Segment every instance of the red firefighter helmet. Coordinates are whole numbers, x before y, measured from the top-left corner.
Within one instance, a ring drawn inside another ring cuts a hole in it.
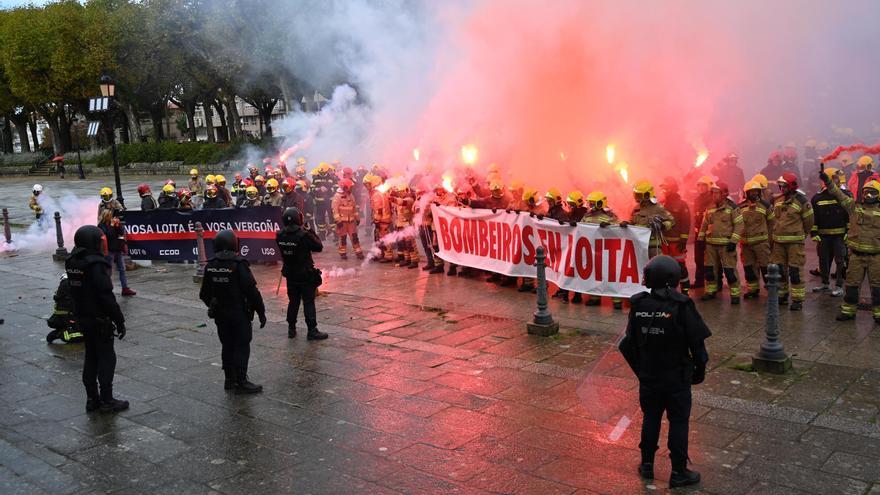
[[[796,189],[797,185],[797,177],[793,173],[787,172],[782,174],[777,180],[777,184],[781,186],[784,184],[790,189],[792,190]]]
[[[188,199],[190,198],[192,194],[190,190],[186,188],[181,188],[177,193],[178,198],[181,200]]]
[[[788,148],[787,148],[783,151],[782,155],[783,159],[787,161],[793,161],[797,159],[797,154],[796,150]]]
[[[295,187],[295,182],[293,178],[291,177],[286,177],[281,183],[281,187],[284,192],[287,193],[291,192]]]
[[[343,177],[345,178],[349,178],[353,177],[354,171],[349,167],[345,167],[342,171]]]
[[[354,185],[352,180],[345,178],[339,182],[339,186],[344,189],[350,189]]]
[[[246,187],[252,186],[254,185],[254,181],[250,177],[243,179],[242,184]]]
[[[145,183],[141,183],[137,188],[139,195],[143,196],[143,195],[151,192],[150,186]]]
[[[169,185],[169,184],[175,187],[176,189],[176,182],[172,179],[170,178],[165,181],[164,185]]]

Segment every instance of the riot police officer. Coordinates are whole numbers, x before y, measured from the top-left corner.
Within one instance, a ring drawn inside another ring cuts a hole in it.
[[[704,380],[708,355],[703,340],[712,335],[691,299],[676,290],[681,274],[680,266],[674,258],[663,255],[651,259],[644,269],[644,283],[651,291],[637,294],[631,298],[631,307],[626,333],[618,347],[639,380],[639,402],[644,415],[640,443],[642,459],[638,471],[644,479],[654,479],[654,455],[658,447],[662,416],[665,410],[669,423],[668,443],[672,464],[670,486],[674,488],[699,483],[700,474],[687,469],[688,451],[688,425],[692,402],[691,385],[700,383]]]
[[[116,363],[116,355],[114,349],[114,334],[121,340],[126,334],[123,315],[115,299],[110,276],[110,264],[104,256],[107,244],[102,231],[97,226],[87,225],[76,230],[74,239],[75,247],[66,261],[65,268],[70,286],[74,316],[85,336],[85,355],[82,378],[87,394],[86,411],[118,412],[129,408],[128,401],[114,399],[113,380]]]
[[[263,301],[247,261],[239,257],[239,242],[232,230],[224,230],[217,233],[213,241],[214,257],[207,263],[199,296],[209,309],[208,314],[215,322],[222,347],[221,356],[225,376],[224,389],[243,394],[257,393],[262,391],[262,386],[249,382],[247,373],[252,335],[252,320],[256,312],[262,329],[266,323],[265,309]]]
[[[288,329],[288,338],[294,338],[296,334],[296,324],[300,302],[302,301],[306,323],[308,331],[307,340],[322,340],[329,337],[326,333],[318,331],[315,304],[315,296],[317,288],[320,284],[320,272],[316,270],[311,253],[322,251],[323,245],[319,237],[310,229],[303,228],[303,214],[296,208],[291,207],[285,210],[282,217],[284,228],[275,235],[283,260],[282,275],[286,277],[289,302],[287,313]]]

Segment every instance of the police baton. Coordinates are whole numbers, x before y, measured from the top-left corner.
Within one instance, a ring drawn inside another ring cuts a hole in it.
[[[275,294],[277,295],[279,294],[283,276],[283,272],[281,270],[279,273],[279,279],[276,288]]]

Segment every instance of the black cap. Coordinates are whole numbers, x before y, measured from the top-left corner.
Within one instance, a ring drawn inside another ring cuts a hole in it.
[[[653,257],[644,268],[644,285],[652,289],[657,289],[669,287],[676,287],[681,279],[681,268],[678,262],[674,258],[664,255]]]

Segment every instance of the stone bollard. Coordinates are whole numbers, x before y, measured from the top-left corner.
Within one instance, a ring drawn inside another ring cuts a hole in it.
[[[63,233],[61,223],[61,215],[57,210],[54,214],[55,227],[56,231],[57,248],[51,259],[55,261],[65,261],[69,255],[69,254],[64,245]]]
[[[8,244],[12,244],[11,226],[10,226],[8,210],[7,208],[2,208],[2,215],[4,226],[4,230],[5,242]]]
[[[196,273],[193,277],[193,281],[196,283],[201,283],[202,281],[207,260],[205,252],[204,231],[201,222],[196,222],[195,229],[197,240],[198,257]]]
[[[527,324],[527,332],[534,335],[547,336],[557,334],[559,329],[559,323],[553,320],[552,315],[548,309],[548,299],[546,275],[545,271],[546,267],[545,262],[546,258],[544,246],[539,246],[536,250],[537,284],[537,310],[534,314],[533,322]]]
[[[768,291],[768,305],[765,331],[766,335],[765,342],[761,344],[760,350],[751,358],[754,370],[779,374],[783,374],[792,368],[791,358],[785,353],[783,345],[780,339],[779,320],[778,288],[781,277],[779,265],[774,264],[768,265],[768,271],[766,287]]]

